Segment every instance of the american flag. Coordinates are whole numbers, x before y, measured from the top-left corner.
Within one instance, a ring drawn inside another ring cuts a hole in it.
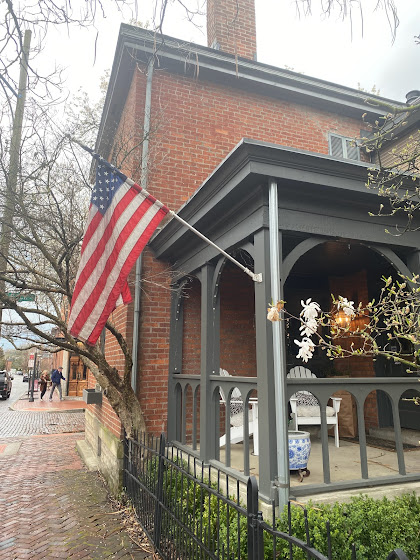
[[[68,324],[69,332],[75,337],[91,345],[96,343],[109,316],[119,303],[130,303],[131,296],[127,281],[129,273],[146,244],[161,221],[169,211],[164,205],[106,161],[94,154],[98,161],[95,186],[92,192],[90,208],[81,251],[81,258],[77,274]]]

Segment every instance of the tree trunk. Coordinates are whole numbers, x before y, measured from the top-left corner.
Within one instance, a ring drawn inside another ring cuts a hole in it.
[[[84,360],[100,385],[112,408],[119,418],[126,433],[127,437],[133,437],[137,435],[141,432],[146,432],[146,426],[141,406],[137,396],[131,386],[129,376],[121,377],[116,369],[111,367],[106,363],[101,365],[101,369],[93,362],[83,357],[83,362]]]

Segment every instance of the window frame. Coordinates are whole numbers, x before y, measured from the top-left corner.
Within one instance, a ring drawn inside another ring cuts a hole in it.
[[[329,132],[328,140],[329,148],[329,155],[335,157],[340,157],[341,159],[345,159],[349,161],[356,161],[361,162],[361,157],[360,148],[357,143],[353,146],[357,151],[357,158],[352,158],[348,156],[347,141],[354,142],[354,138],[349,137],[338,134],[337,133]],[[332,138],[336,138],[341,140],[342,156],[333,156],[332,149]]]

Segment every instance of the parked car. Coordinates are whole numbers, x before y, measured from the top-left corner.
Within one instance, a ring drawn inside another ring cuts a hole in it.
[[[23,373],[23,377],[22,381],[24,382],[28,382],[29,380],[29,374],[26,372]]]
[[[23,375],[23,371],[22,370],[18,370],[17,373],[17,375]]]
[[[0,371],[0,393],[3,399],[5,399],[9,398],[11,393],[12,387],[12,381],[7,371]]]

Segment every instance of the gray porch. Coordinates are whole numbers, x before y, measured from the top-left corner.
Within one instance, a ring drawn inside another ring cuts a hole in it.
[[[271,269],[277,265],[285,300],[292,306],[309,296],[325,306],[330,285],[341,287],[359,282],[359,293],[374,294],[382,274],[420,272],[420,246],[417,232],[396,238],[384,232],[393,225],[367,215],[378,206],[379,198],[365,188],[367,165],[293,150],[244,139],[183,207],[179,215],[256,273],[262,273],[262,283],[239,278],[225,258],[174,220],[169,222],[150,243],[157,257],[171,262],[179,273],[172,295],[168,406],[168,440],[197,454],[203,463],[213,463],[242,480],[249,474],[258,474],[261,499],[268,501],[276,496],[279,478],[279,463],[287,461],[287,448],[277,453],[278,426],[286,425],[289,398],[300,389],[312,392],[321,406],[320,440],[314,439],[309,466],[312,475],[299,484],[291,477],[291,495],[298,497],[341,490],[420,481],[419,451],[404,452],[400,424],[418,429],[420,412],[403,404],[401,396],[418,394],[419,378],[386,363],[351,362],[344,379],[327,375],[328,362],[320,353],[307,366],[317,374],[318,379],[284,379],[295,361],[293,326],[280,334],[280,365],[284,394],[276,397],[273,327],[266,319],[267,306],[273,296]],[[333,448],[326,421],[326,407],[331,396],[339,390],[352,394],[358,443],[343,441],[339,448]],[[375,464],[365,436],[377,423],[377,428],[392,427],[396,449],[383,464]],[[244,400],[244,442],[237,444],[230,443],[229,401],[236,387]],[[270,250],[269,185],[277,191],[278,246],[279,264],[273,264]],[[250,400],[258,398],[259,456],[255,458],[249,432]],[[223,378],[218,375],[220,367],[227,369],[233,377]],[[220,387],[226,396],[227,406],[220,406]],[[220,450],[220,437],[226,433],[226,445]],[[353,458],[351,470],[348,461],[349,453]]]

